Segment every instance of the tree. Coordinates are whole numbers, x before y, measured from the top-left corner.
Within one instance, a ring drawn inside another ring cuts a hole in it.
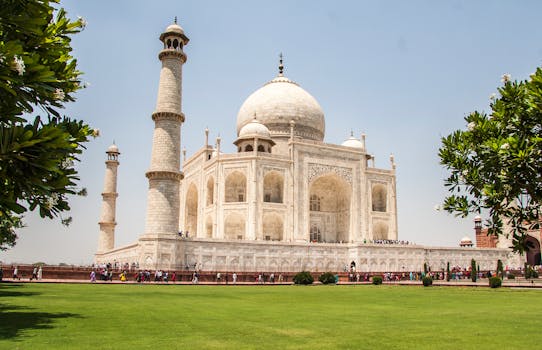
[[[90,136],[97,136],[97,132],[81,121],[60,115],[59,111],[67,102],[74,101],[73,93],[82,88],[80,73],[76,67],[76,61],[71,55],[70,36],[84,29],[85,23],[81,18],[71,22],[62,8],[55,8],[59,0],[3,0],[0,9],[0,223],[0,249],[4,250],[14,245],[17,238],[16,229],[23,226],[22,213],[38,210],[41,217],[54,218],[59,216],[66,225],[72,218],[61,218],[61,213],[69,210],[68,195],[84,195],[85,191],[77,188],[78,174],[74,167]],[[32,116],[36,109],[40,109],[44,117]]]
[[[476,282],[477,278],[477,268],[476,261],[473,259],[471,259],[471,269],[470,274],[471,280],[472,282]]]
[[[521,253],[529,249],[531,243],[527,241],[527,230],[539,229],[542,198],[542,123],[542,69],[538,68],[526,81],[510,81],[510,75],[505,74],[502,80],[504,84],[498,88],[498,94],[492,94],[489,114],[476,111],[466,116],[467,130],[458,130],[443,138],[439,154],[441,164],[451,172],[444,184],[452,194],[445,199],[443,209],[465,218],[470,213],[487,213],[489,217],[485,224],[490,235],[503,235],[512,240],[512,249]]]

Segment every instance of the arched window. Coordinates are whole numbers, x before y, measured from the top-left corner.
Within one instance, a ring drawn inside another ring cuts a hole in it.
[[[178,45],[178,40],[176,39],[174,39],[173,44],[173,48],[176,49],[177,49]]]
[[[245,147],[245,152],[252,152],[253,150],[253,149],[252,145],[248,145],[246,146]]]
[[[263,239],[268,240],[279,241],[283,239],[283,219],[280,215],[273,213],[267,213],[269,214],[264,214],[263,219]]]
[[[214,202],[214,178],[212,177],[210,177],[207,182],[207,191],[206,202],[206,206],[209,206],[213,204]]]
[[[265,149],[263,145],[259,145],[258,148],[258,152],[265,152]]]
[[[310,210],[313,211],[320,211],[320,198],[316,195],[311,195],[310,198]]]
[[[245,217],[242,215],[237,213],[233,213],[228,215],[225,219],[224,234],[226,239],[244,239],[245,233]]]
[[[206,221],[206,231],[205,229],[206,234],[206,238],[212,238],[213,228],[213,221],[211,216],[207,216]]]
[[[194,236],[198,235],[197,234],[198,210],[198,192],[196,186],[192,183],[189,187],[186,195],[185,206],[185,225],[184,229]]]
[[[322,239],[320,230],[318,226],[314,225],[312,227],[311,225],[310,236],[310,241],[313,242],[322,242]]]
[[[263,187],[264,199],[263,197],[264,202],[283,203],[283,195],[284,181],[283,177],[279,172],[275,171],[270,171],[265,175]]]
[[[373,211],[382,212],[386,212],[387,210],[387,204],[386,206],[387,198],[386,199],[387,195],[386,187],[383,185],[374,185],[372,189],[372,209]]]
[[[245,202],[246,198],[246,178],[244,174],[239,171],[234,171],[226,178],[225,185],[225,202]]]
[[[388,226],[386,223],[382,222],[378,222],[373,225],[373,239],[388,239]]]
[[[170,49],[171,47],[171,39],[168,39],[167,42],[167,48]]]

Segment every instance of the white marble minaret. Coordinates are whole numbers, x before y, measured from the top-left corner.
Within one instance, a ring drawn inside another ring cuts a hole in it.
[[[187,58],[182,48],[190,41],[185,35],[183,29],[177,24],[175,19],[175,23],[167,27],[165,31],[160,35],[160,39],[163,43],[163,47],[158,56],[162,64],[157,98],[156,111],[151,115],[155,124],[150,168],[146,174],[149,182],[145,231],[141,239],[146,240],[160,238],[173,238],[177,236],[179,225],[179,191],[180,181],[183,177],[180,166],[181,125],[185,118],[181,108],[182,86],[182,68]],[[161,253],[163,249],[156,244],[152,250],[145,252],[145,264],[153,266],[158,259],[163,262],[175,258]]]
[[[116,199],[119,195],[116,191],[117,187],[117,171],[119,164],[118,157],[120,153],[117,146],[114,144],[109,147],[107,151],[106,169],[104,181],[104,187],[102,195],[102,206],[100,222],[99,221],[100,231],[97,253],[99,254],[114,249],[114,232],[116,224],[115,220],[116,212]]]

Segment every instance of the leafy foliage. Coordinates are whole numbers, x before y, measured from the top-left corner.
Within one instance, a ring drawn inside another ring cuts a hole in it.
[[[63,9],[54,9],[59,0],[3,0],[0,9],[0,183],[0,249],[6,249],[15,244],[17,238],[15,230],[23,225],[21,215],[28,211],[38,210],[42,218],[53,218],[70,209],[66,196],[77,194],[83,195],[85,191],[77,188],[78,176],[74,165],[90,137],[98,135],[84,122],[60,115],[59,111],[66,102],[74,101],[73,93],[81,88],[80,73],[76,67],[76,61],[71,55],[70,36],[79,32],[86,25],[82,19],[71,21]],[[47,117],[26,117],[38,109]],[[63,223],[67,224],[72,218],[62,218]]]
[[[373,276],[372,279],[372,284],[377,285],[381,285],[383,280],[381,276]]]
[[[296,274],[293,279],[294,283],[297,284],[308,285],[313,283],[314,281],[314,279],[310,272],[306,271],[303,271]]]
[[[502,283],[502,281],[500,277],[494,276],[489,278],[489,286],[492,288],[497,288],[501,287]]]
[[[497,276],[503,278],[504,273],[504,269],[503,264],[501,259],[498,259],[497,264],[496,273],[497,271]]]
[[[321,274],[318,279],[322,284],[335,284],[335,276],[333,273],[329,272],[324,272],[326,273]]]
[[[423,277],[422,280],[423,286],[428,287],[428,286],[432,286],[433,282],[433,279],[431,277],[427,276]]]
[[[477,278],[477,268],[476,261],[473,259],[471,259],[471,269],[470,273],[471,279],[472,282],[476,282]]]
[[[499,97],[495,94],[491,96],[490,114],[476,111],[466,116],[467,130],[458,130],[443,138],[439,154],[441,164],[451,172],[445,183],[451,193],[444,201],[444,209],[452,213],[465,217],[470,213],[480,213],[487,210],[489,218],[485,224],[488,229],[488,234],[510,236],[515,251],[522,252],[530,248],[526,235],[527,230],[539,228],[540,214],[542,198],[542,123],[542,69],[538,68],[526,81],[511,81],[509,75],[503,75],[504,85],[498,88]],[[510,226],[510,232],[505,232],[505,226]]]

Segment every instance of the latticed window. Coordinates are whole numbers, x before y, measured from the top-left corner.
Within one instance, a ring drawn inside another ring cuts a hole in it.
[[[310,210],[313,211],[320,211],[320,198],[316,195],[311,195],[310,198]]]

